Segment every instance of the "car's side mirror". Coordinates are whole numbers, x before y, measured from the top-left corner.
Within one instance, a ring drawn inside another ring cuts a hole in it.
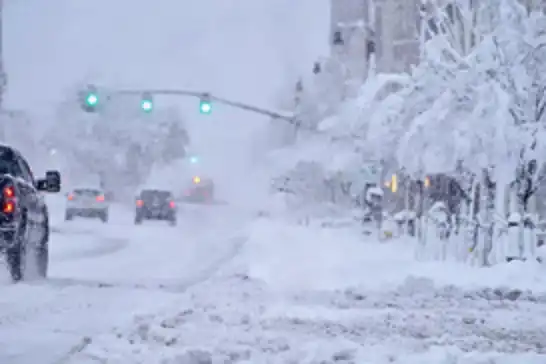
[[[45,179],[41,179],[37,181],[37,190],[54,193],[60,192],[61,188],[61,177],[60,172],[56,171],[46,171]]]

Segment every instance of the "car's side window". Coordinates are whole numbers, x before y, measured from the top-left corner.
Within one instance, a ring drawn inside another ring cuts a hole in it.
[[[22,177],[22,171],[19,164],[18,160],[18,156],[15,152],[10,149],[6,148],[0,148],[0,173],[4,174],[8,174],[17,177]]]
[[[22,157],[18,157],[18,163],[19,167],[21,170],[21,177],[34,186],[35,182],[34,177],[29,165],[28,164]]]
[[[14,177],[25,178],[25,177],[17,157],[14,157],[14,160],[11,166],[11,173]]]

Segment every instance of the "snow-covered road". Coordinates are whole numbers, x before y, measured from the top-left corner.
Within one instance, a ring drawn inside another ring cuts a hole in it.
[[[205,280],[226,261],[233,257],[244,241],[244,236],[239,235],[237,230],[244,220],[243,216],[227,211],[229,207],[185,207],[179,213],[179,226],[173,227],[156,221],[134,227],[132,210],[122,206],[112,206],[111,221],[107,224],[91,220],[62,221],[62,208],[53,204],[51,209],[53,230],[51,245],[50,277],[45,281],[33,281],[12,285],[4,274],[4,283],[0,288],[0,363],[20,364],[35,363],[60,363],[88,337],[132,321],[135,315],[159,311],[165,305],[169,305],[187,288]]]
[[[160,313],[136,317],[131,325],[91,338],[85,347],[67,362],[77,364],[107,363],[114,364],[236,364],[324,364],[328,363],[389,364],[521,364],[544,364],[546,356],[546,331],[543,319],[546,315],[545,269],[536,264],[503,266],[481,269],[450,262],[415,262],[410,240],[383,244],[364,240],[349,231],[304,228],[266,220],[254,221],[241,254],[211,279],[190,288],[171,307]]]
[[[423,262],[415,260],[412,240],[380,243],[351,229],[329,229],[299,226],[271,218],[254,218],[247,212],[227,206],[189,207],[180,212],[179,227],[150,223],[134,227],[131,210],[120,206],[114,207],[111,224],[82,220],[66,223],[55,216],[50,279],[0,286],[0,364],[85,364],[90,363],[129,364],[266,364],[358,363],[363,364],[459,364],[510,363],[543,364],[546,356],[546,268],[536,263],[518,263],[482,269],[448,261]]]

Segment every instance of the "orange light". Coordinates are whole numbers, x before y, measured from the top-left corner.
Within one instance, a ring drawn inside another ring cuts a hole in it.
[[[15,209],[15,205],[12,201],[8,201],[4,203],[3,208],[3,212],[6,213],[13,213]]]
[[[96,199],[98,202],[102,202],[105,201],[105,197],[102,195],[98,196],[97,195]]]
[[[201,182],[201,178],[197,176],[196,175],[193,179],[194,184],[199,184]]]
[[[71,194],[69,195],[68,196],[68,200],[73,200],[74,198],[75,197]]]
[[[10,198],[14,197],[15,193],[14,188],[11,186],[9,186],[4,188],[3,193],[5,198]]]
[[[428,188],[428,186],[429,188],[431,184],[430,177],[427,176],[424,181],[424,186]]]
[[[398,184],[397,175],[395,174],[393,174],[391,178],[390,188],[392,193],[396,193],[398,189]]]
[[[169,207],[174,209],[175,207],[175,202],[173,201],[171,201],[169,205],[171,206]]]
[[[143,201],[141,200],[137,200],[136,203],[138,207],[142,207],[143,205]]]

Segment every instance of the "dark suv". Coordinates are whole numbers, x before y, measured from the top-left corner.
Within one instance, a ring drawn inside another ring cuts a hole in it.
[[[136,201],[135,224],[141,224],[143,220],[162,220],[170,222],[171,225],[176,225],[177,221],[177,207],[173,195],[170,191],[151,189],[144,189],[137,197]]]
[[[48,268],[49,255],[48,251],[49,231],[49,218],[47,206],[39,191],[52,192],[60,192],[61,180],[59,172],[55,171],[47,171],[45,179],[36,180],[25,158],[16,149],[0,144],[0,252],[5,255],[8,269],[13,280],[18,281],[24,278],[29,266],[34,266],[39,277],[46,277]]]

